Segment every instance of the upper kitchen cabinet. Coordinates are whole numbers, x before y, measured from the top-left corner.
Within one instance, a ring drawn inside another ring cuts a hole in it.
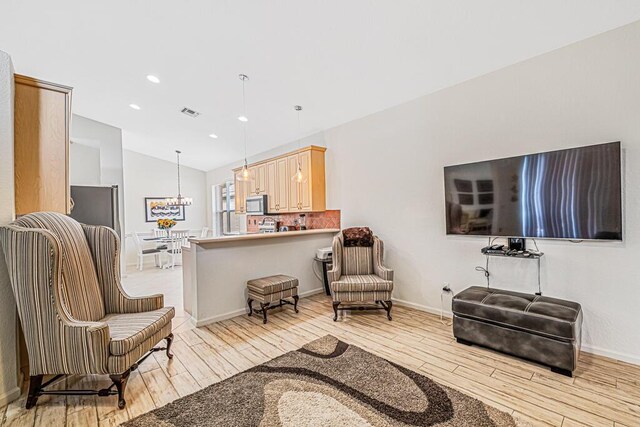
[[[16,216],[39,211],[53,211],[65,214],[70,214],[69,157],[69,144],[72,88],[42,81],[27,76],[15,75],[14,154],[15,178],[15,204]]]
[[[246,200],[251,183],[251,181],[239,181],[240,170],[234,172],[235,204],[235,213],[246,213]]]
[[[284,157],[269,161],[266,165],[268,195],[268,211],[272,213],[284,212],[288,211],[289,206],[288,189],[287,180],[289,176],[288,170],[288,159],[285,157]]]
[[[325,155],[326,147],[310,146],[287,154],[249,165],[252,180],[247,183],[243,183],[247,188],[247,192],[243,197],[266,194],[268,199],[268,210],[270,214],[300,212],[317,212],[326,210],[325,171]],[[304,176],[302,182],[298,182],[292,178],[297,172],[299,162]],[[236,177],[241,168],[234,170]],[[242,213],[241,209],[236,209],[237,213]]]
[[[267,180],[267,164],[262,163],[256,165],[249,168],[250,175],[250,179],[247,190],[248,192],[248,196],[255,196],[267,194],[268,181]]]

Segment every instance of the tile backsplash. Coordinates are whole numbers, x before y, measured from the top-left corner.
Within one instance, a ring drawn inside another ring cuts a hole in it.
[[[307,229],[320,229],[333,228],[340,229],[340,210],[328,210],[323,212],[319,212],[305,213],[306,223]],[[268,215],[278,221],[282,222],[282,225],[290,227],[290,228],[294,226],[294,221],[300,218],[301,214],[297,213],[282,213],[284,214]],[[258,225],[266,216],[247,216],[247,232],[255,232],[259,231]]]

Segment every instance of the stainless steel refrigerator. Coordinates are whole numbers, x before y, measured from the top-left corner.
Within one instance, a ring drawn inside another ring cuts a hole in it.
[[[119,214],[118,189],[118,185],[108,186],[82,186],[72,185],[70,188],[71,192],[72,208],[70,216],[79,222],[90,225],[103,225],[112,228],[121,237],[121,230]]]

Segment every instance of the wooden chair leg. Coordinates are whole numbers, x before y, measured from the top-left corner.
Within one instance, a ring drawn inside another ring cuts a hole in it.
[[[391,313],[392,305],[392,301],[390,300],[388,301],[384,301],[384,303],[383,305],[387,313],[388,320],[391,321],[392,319]]]
[[[337,321],[338,315],[338,307],[340,304],[340,302],[338,302],[334,301],[332,305],[333,305],[334,315],[333,322]]]
[[[294,309],[295,313],[298,313],[299,311],[297,307],[298,302],[299,298],[298,294],[293,296],[294,302]]]
[[[247,300],[248,308],[249,306],[249,311],[248,316],[252,316],[253,312],[252,305],[253,301],[254,300],[250,298]]]
[[[174,337],[173,333],[170,333],[165,339],[167,343],[166,348],[166,354],[169,359],[173,359],[173,355],[170,351],[172,343],[174,339]]]
[[[266,324],[267,322],[267,310],[270,304],[271,303],[261,303],[260,305],[262,310],[263,318],[263,324]]]
[[[130,370],[126,370],[123,374],[117,375],[110,375],[110,377],[117,389],[118,393],[118,409],[124,409],[126,405],[126,401],[124,397],[126,386],[130,372]]]
[[[39,393],[43,378],[43,375],[36,375],[34,376],[30,376],[29,389],[28,396],[26,402],[26,406],[25,404],[26,409],[32,409],[36,404],[39,396],[38,393]]]

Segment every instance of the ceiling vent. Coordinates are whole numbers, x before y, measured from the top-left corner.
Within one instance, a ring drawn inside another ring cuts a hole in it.
[[[187,107],[185,107],[180,111],[184,114],[190,117],[195,118],[199,116],[200,114],[200,113],[194,110]]]

